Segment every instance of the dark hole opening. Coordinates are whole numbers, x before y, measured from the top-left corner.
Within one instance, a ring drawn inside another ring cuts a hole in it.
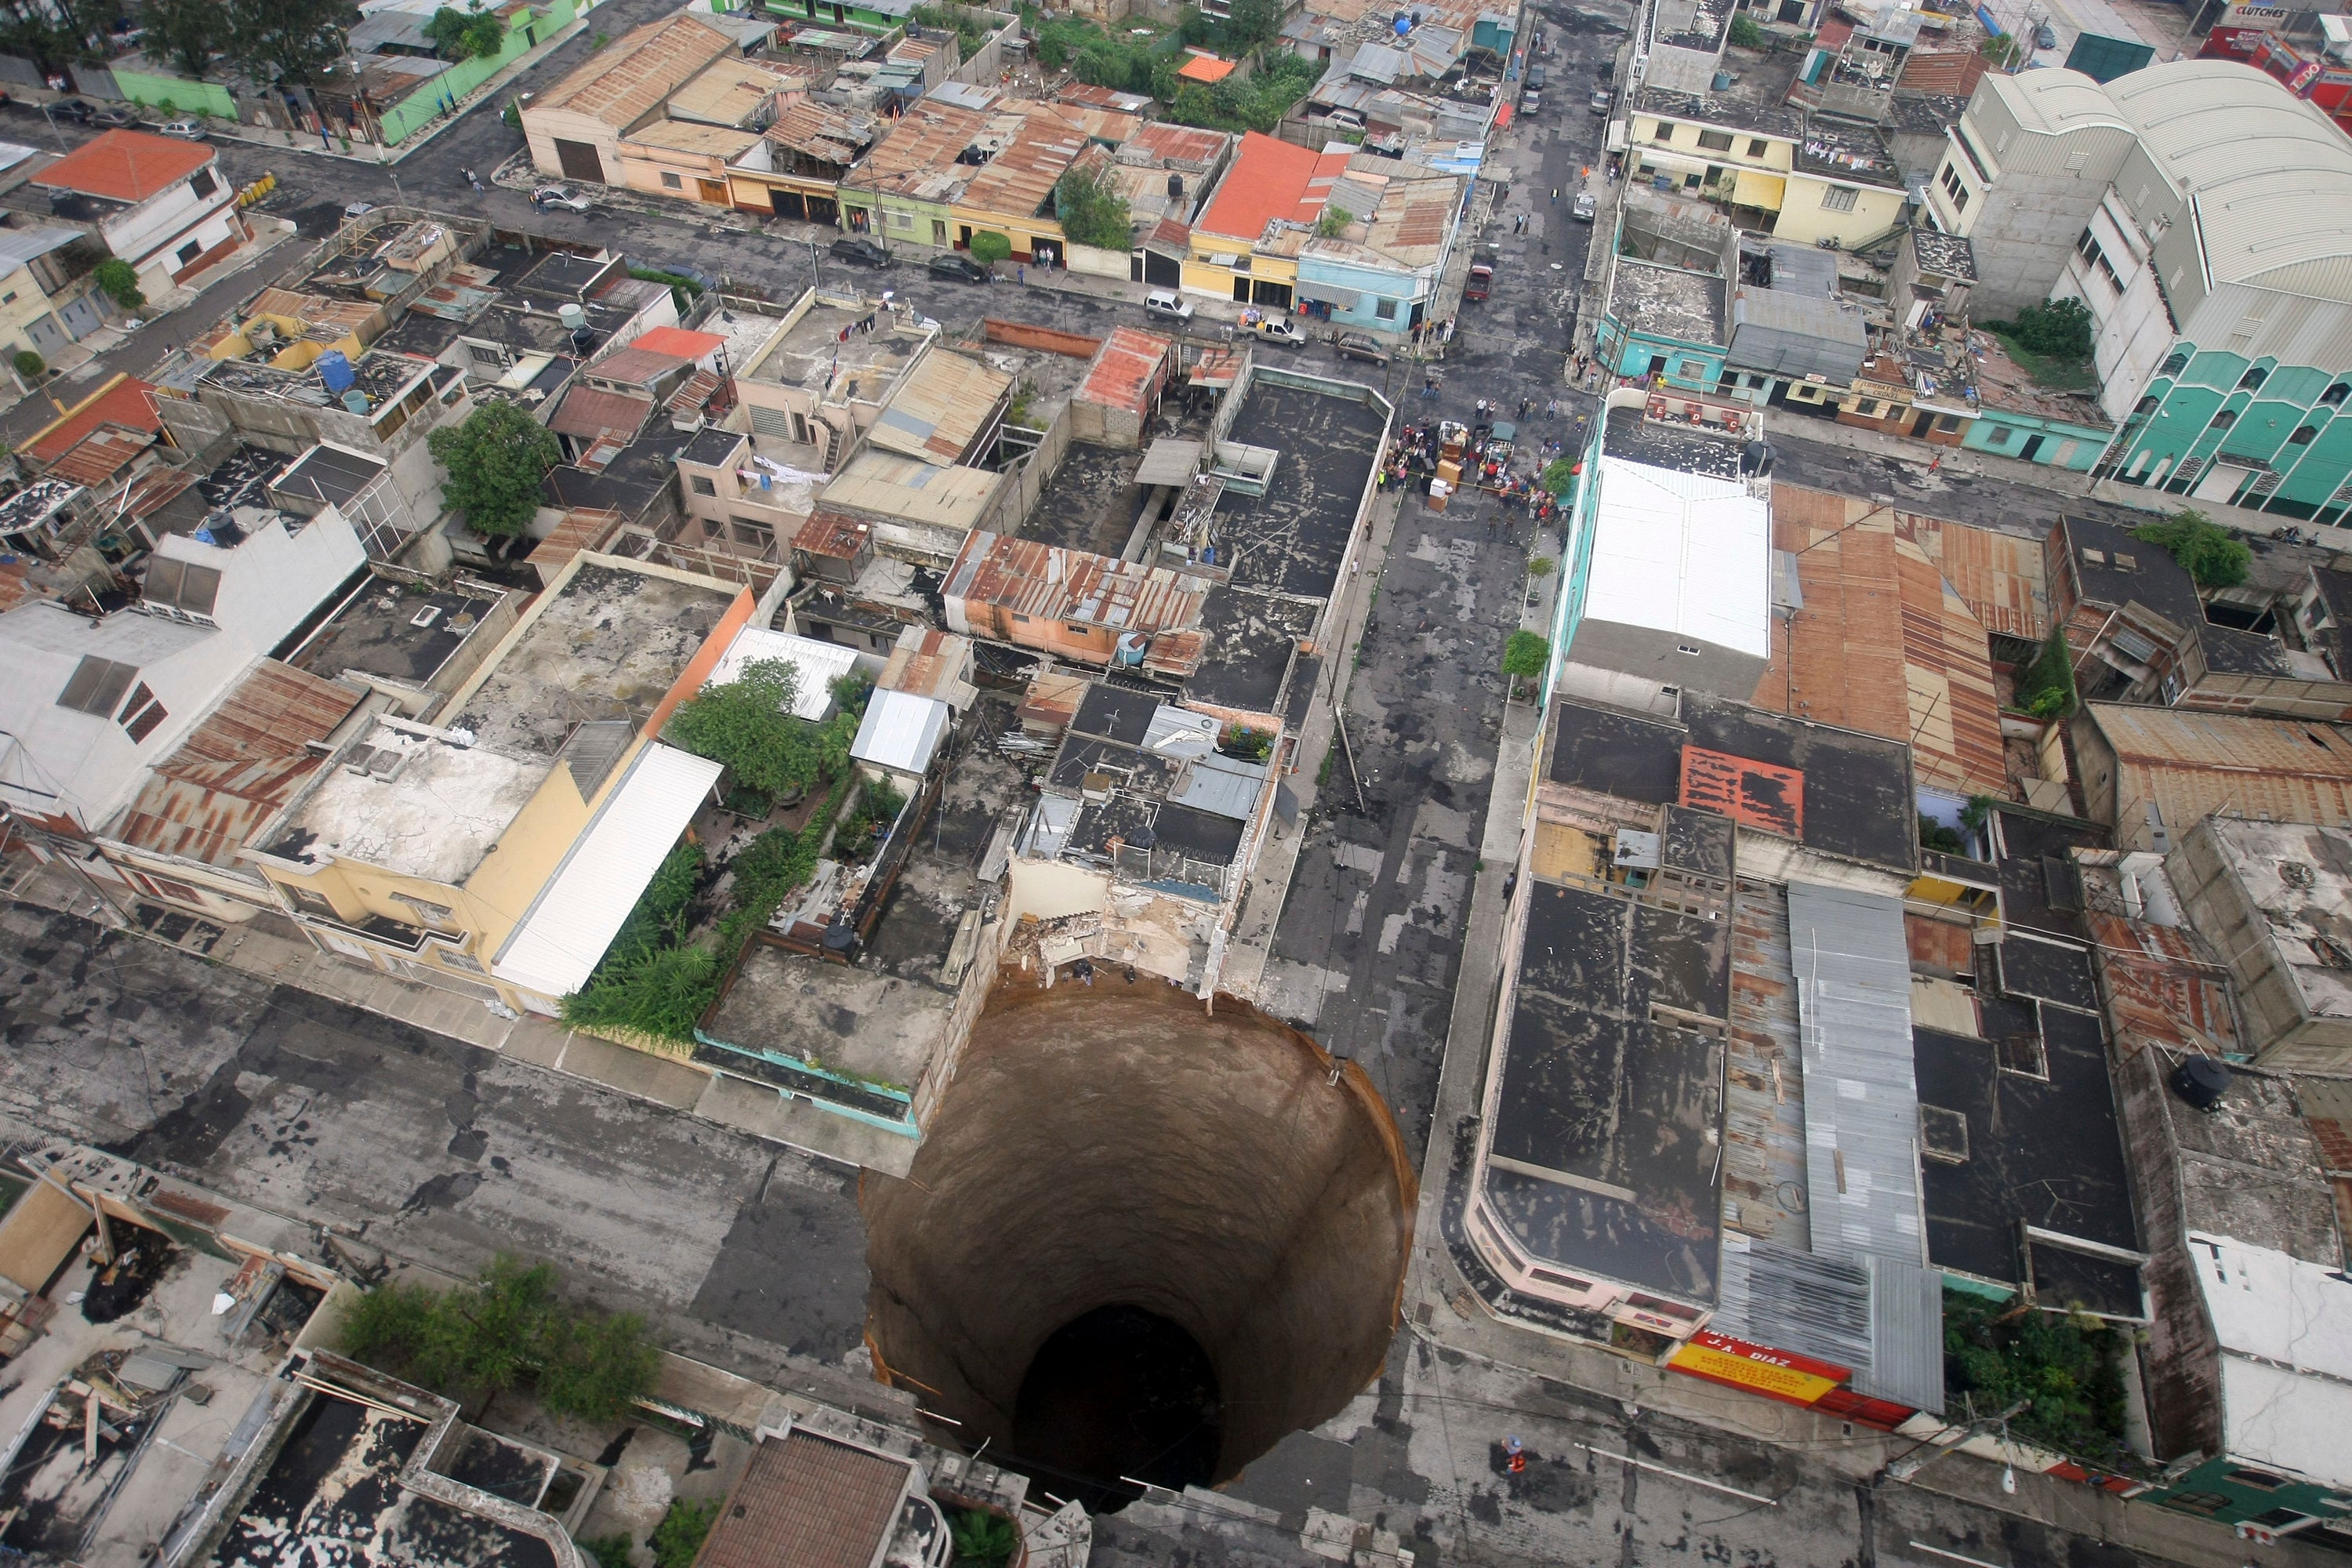
[[[1178,1489],[1212,1481],[1223,1438],[1220,1394],[1213,1366],[1199,1343],[1176,1322],[1136,1306],[1111,1305],[1092,1310],[1056,1331],[1036,1352],[1021,1384],[1015,1413],[1015,1447],[1021,1459],[1052,1475],[1047,1489],[1060,1494],[1066,1478],[1084,1478],[1098,1484],[1076,1487],[1079,1499],[1091,1512],[1115,1511],[1135,1495],[1121,1479]]]

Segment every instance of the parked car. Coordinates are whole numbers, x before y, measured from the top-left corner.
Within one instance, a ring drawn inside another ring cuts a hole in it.
[[[543,209],[555,208],[584,215],[593,209],[593,202],[576,187],[566,185],[543,185],[533,189],[531,198],[534,205]]]
[[[1390,354],[1376,340],[1365,333],[1349,332],[1337,337],[1334,343],[1335,351],[1341,358],[1385,366],[1390,361]]]
[[[1531,90],[1539,90],[1548,84],[1547,69],[1539,64],[1528,66],[1525,79],[1526,86]]]
[[[835,240],[829,247],[830,254],[837,259],[847,263],[878,268],[890,265],[893,258],[884,246],[870,238],[852,236]]]
[[[95,111],[90,104],[75,97],[58,100],[47,106],[47,112],[54,119],[86,124]]]
[[[1263,317],[1249,329],[1259,340],[1291,348],[1302,347],[1308,341],[1306,333],[1292,321],[1285,317]]]
[[[181,118],[159,123],[151,128],[154,133],[184,140],[200,141],[207,137],[205,128],[199,122],[192,119]]]
[[[1155,289],[1148,292],[1144,303],[1147,317],[1183,327],[1191,324],[1194,312],[1192,306],[1173,290]]]
[[[1613,100],[1613,92],[1606,89],[1594,90],[1590,99],[1590,108],[1592,114],[1604,117],[1610,113]]]
[[[1597,215],[1597,205],[1595,197],[1590,192],[1577,195],[1572,209],[1572,216],[1575,221],[1588,224],[1594,222]]]
[[[82,121],[94,127],[110,129],[135,127],[140,123],[136,113],[129,109],[117,106],[102,106],[90,110]]]
[[[1598,63],[1596,73],[1598,79],[1603,82],[1609,82],[1613,75],[1613,58],[1604,58]]]
[[[1525,115],[1536,113],[1540,110],[1541,95],[1539,90],[1530,87],[1523,95],[1520,104],[1520,114]]]
[[[1463,299],[1466,301],[1483,301],[1488,298],[1498,258],[1493,252],[1475,251],[1464,289]]]
[[[2052,49],[2058,47],[2058,37],[2052,25],[2046,20],[2036,24],[2033,34],[2033,43],[2037,49]]]
[[[986,283],[992,279],[992,271],[966,256],[950,252],[934,256],[928,264],[928,272],[934,278],[967,283]]]

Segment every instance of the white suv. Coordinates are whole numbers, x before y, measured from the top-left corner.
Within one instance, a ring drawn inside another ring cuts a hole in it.
[[[1169,321],[1181,327],[1189,325],[1194,313],[1192,305],[1183,300],[1172,290],[1156,289],[1148,293],[1143,305],[1147,315],[1155,320]]]

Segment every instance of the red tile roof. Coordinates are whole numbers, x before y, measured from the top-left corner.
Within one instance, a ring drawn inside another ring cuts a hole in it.
[[[1207,212],[1193,226],[1196,232],[1234,238],[1248,245],[1261,238],[1268,223],[1278,218],[1311,226],[1318,219],[1336,180],[1347,169],[1348,153],[1322,153],[1255,132],[1247,132]]]
[[[670,326],[666,326],[646,331],[627,346],[682,359],[697,361],[725,346],[726,339],[719,335]]]
[[[44,466],[54,463],[103,425],[110,424],[159,434],[163,424],[154,399],[154,385],[124,374],[37,433],[25,446],[25,454]]]
[[[45,188],[61,189],[126,202],[139,202],[184,179],[215,159],[214,150],[205,145],[126,130],[113,130],[105,132],[33,176],[32,184]]]
[[[1206,83],[1214,83],[1232,74],[1236,68],[1234,62],[1205,54],[1194,53],[1176,73],[1180,79]]]

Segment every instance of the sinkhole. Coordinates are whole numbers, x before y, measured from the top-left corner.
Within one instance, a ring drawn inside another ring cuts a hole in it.
[[[1176,1488],[1227,1480],[1289,1432],[1326,1421],[1379,1373],[1397,1321],[1415,1201],[1415,1175],[1388,1108],[1358,1067],[1337,1061],[1302,1034],[1223,996],[1211,1016],[1195,997],[1149,977],[1127,984],[1108,973],[1094,986],[1001,983],[976,1024],[961,1067],[905,1181],[868,1173],[862,1187],[872,1280],[866,1333],[879,1375],[910,1391],[960,1446],[1032,1474],[1046,1492],[1115,1507],[1122,1478]]]

